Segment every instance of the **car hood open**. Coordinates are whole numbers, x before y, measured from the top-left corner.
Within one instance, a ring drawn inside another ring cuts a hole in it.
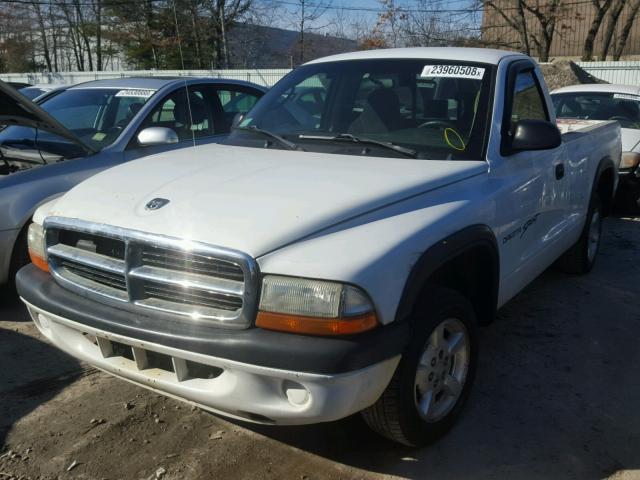
[[[208,145],[151,156],[110,169],[91,178],[70,191],[56,203],[49,215],[66,217],[202,242],[243,251],[256,257],[345,221],[416,195],[486,172],[489,166],[483,161],[438,161],[397,158],[385,158],[213,145]]]
[[[57,134],[69,140],[78,145],[90,154],[97,152],[36,104],[22,95],[13,88],[4,82],[0,81],[0,126],[18,125],[23,126],[41,129]]]

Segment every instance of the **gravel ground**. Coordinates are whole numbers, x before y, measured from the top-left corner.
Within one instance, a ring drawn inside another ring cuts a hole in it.
[[[233,423],[88,368],[43,342],[21,306],[2,304],[0,311],[0,479],[149,479],[242,478],[249,479],[446,478],[580,478],[640,479],[640,296],[640,218],[609,218],[601,255],[594,271],[586,277],[571,277],[549,270],[500,311],[496,322],[481,330],[481,360],[475,386],[465,413],[453,431],[436,445],[416,451],[394,445],[370,433],[357,417],[317,426],[276,428]]]

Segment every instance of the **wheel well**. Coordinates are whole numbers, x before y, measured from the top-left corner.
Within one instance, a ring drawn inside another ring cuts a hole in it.
[[[488,324],[493,320],[496,311],[497,301],[498,269],[495,254],[492,249],[484,245],[479,245],[469,249],[449,260],[430,275],[424,288],[439,286],[450,288],[459,292],[470,301],[474,309],[479,324]]]
[[[25,251],[26,251],[26,239],[27,234],[29,226],[32,223],[30,218],[20,230],[17,236],[12,249],[12,253],[11,258],[13,262],[16,257],[16,255]],[[21,243],[24,239],[25,243]],[[22,247],[25,250],[21,250]]]
[[[604,216],[608,215],[611,211],[613,200],[614,178],[614,171],[612,168],[608,168],[603,170],[598,178],[596,189],[602,203]]]

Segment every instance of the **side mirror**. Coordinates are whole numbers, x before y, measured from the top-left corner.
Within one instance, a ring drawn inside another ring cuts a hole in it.
[[[544,150],[556,148],[561,145],[562,141],[561,134],[556,125],[548,121],[528,119],[518,121],[515,125],[510,147],[510,153],[529,150]]]
[[[244,118],[244,114],[239,112],[238,113],[234,115],[232,122],[232,127],[238,127]]]
[[[137,139],[140,146],[152,146],[172,144],[178,143],[179,139],[177,134],[173,129],[162,127],[149,127],[144,129],[138,134]]]

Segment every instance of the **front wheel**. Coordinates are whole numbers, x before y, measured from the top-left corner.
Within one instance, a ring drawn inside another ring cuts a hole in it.
[[[376,432],[394,441],[410,446],[419,446],[433,442],[449,430],[457,418],[468,395],[475,374],[477,353],[477,342],[475,330],[476,320],[472,306],[466,298],[457,292],[446,288],[434,288],[413,315],[414,334],[386,390],[375,404],[362,412],[365,422]]]

